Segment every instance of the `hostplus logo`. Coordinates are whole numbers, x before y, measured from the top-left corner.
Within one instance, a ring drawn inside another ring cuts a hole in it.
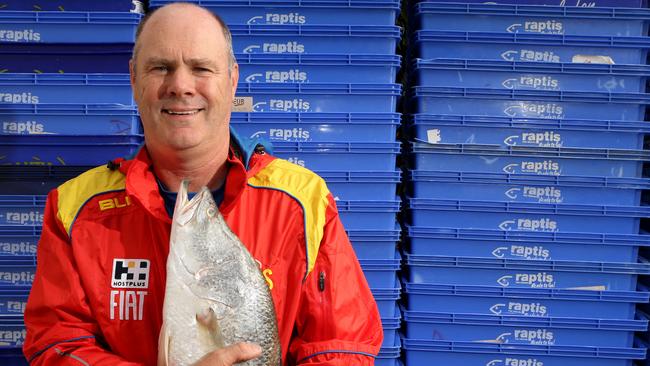
[[[546,131],[542,132],[524,132],[520,135],[515,135],[509,136],[504,139],[504,144],[509,146],[526,145],[542,147],[562,147],[563,143],[561,134],[554,131]]]
[[[9,346],[20,346],[24,343],[26,336],[26,329],[20,330],[0,330],[0,345]]]
[[[2,134],[41,134],[45,133],[43,124],[38,123],[34,121],[30,121],[22,122],[13,121],[11,122],[2,122]]]
[[[546,160],[542,161],[523,161],[519,163],[510,164],[505,166],[502,170],[508,174],[525,173],[541,175],[546,175],[559,176],[561,173],[561,168],[558,162],[555,162],[551,160]]]
[[[498,225],[498,229],[506,231],[515,230],[524,231],[547,232],[554,232],[558,231],[558,227],[557,222],[547,218],[537,219],[520,218],[513,220],[507,220]]]
[[[249,24],[271,24],[275,25],[292,24],[306,24],[307,21],[306,16],[300,14],[300,13],[295,12],[293,13],[268,13],[262,16],[255,16],[250,18],[246,23]]]
[[[507,357],[503,359],[496,359],[488,362],[485,366],[544,366],[543,362],[536,359],[523,359]]]
[[[509,89],[523,89],[546,90],[560,90],[560,81],[550,76],[522,76],[518,78],[513,78],[507,79],[502,82],[502,87]]]
[[[497,247],[492,251],[492,255],[497,258],[521,258],[529,260],[551,260],[551,255],[550,251],[542,246],[511,245],[510,247]]]
[[[500,286],[505,287],[509,287],[514,284],[515,285],[524,286],[532,288],[555,288],[555,283],[554,276],[545,272],[539,272],[537,273],[519,273],[512,275],[506,275],[501,277],[496,281]]]
[[[521,197],[534,200],[538,203],[562,203],[563,201],[562,193],[560,189],[552,186],[542,187],[523,186],[522,188],[513,188],[509,189],[505,192],[505,196],[512,200],[517,200]]]
[[[253,110],[257,112],[261,112],[266,111],[267,106],[269,111],[297,112],[309,112],[311,107],[310,102],[304,100],[300,98],[300,99],[285,100],[281,99],[272,99],[268,102],[260,102],[253,105]]]
[[[261,45],[251,45],[243,49],[243,53],[258,53],[283,54],[287,53],[294,54],[300,54],[305,52],[305,47],[304,45],[294,41],[292,41],[285,43],[264,43]]]
[[[41,39],[41,34],[31,29],[17,30],[6,30],[0,29],[0,41],[13,42],[39,42]]]
[[[307,73],[298,69],[293,69],[286,71],[280,71],[270,70],[263,73],[255,73],[250,75],[245,78],[245,81],[250,83],[257,82],[279,83],[294,82],[308,82],[308,77]]]
[[[506,28],[506,31],[510,33],[525,32],[530,33],[553,34],[564,34],[564,30],[563,23],[559,21],[553,20],[549,20],[545,21],[526,21],[523,23],[516,23],[511,25]]]
[[[522,102],[508,106],[504,111],[505,114],[510,117],[533,117],[551,119],[564,118],[564,108],[560,105],[552,103],[535,103]]]
[[[510,50],[506,51],[501,54],[501,58],[507,61],[522,61],[545,62],[560,63],[560,57],[551,51],[538,51],[522,49],[520,50]]]
[[[536,317],[544,317],[548,315],[548,310],[546,306],[539,303],[529,303],[511,302],[506,303],[499,303],[492,306],[489,309],[490,312],[496,315],[516,315]]]
[[[18,93],[4,93],[0,92],[0,102],[6,103],[19,104],[39,104],[39,97],[28,92]]]

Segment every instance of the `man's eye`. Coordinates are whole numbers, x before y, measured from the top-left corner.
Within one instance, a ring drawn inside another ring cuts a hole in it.
[[[196,67],[195,70],[196,72],[205,73],[211,72],[211,69],[203,67]]]
[[[168,67],[166,66],[153,66],[152,69],[154,71],[164,72],[168,71]]]

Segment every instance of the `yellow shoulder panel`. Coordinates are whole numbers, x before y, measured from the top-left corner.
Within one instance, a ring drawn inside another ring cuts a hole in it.
[[[306,241],[307,263],[307,270],[306,275],[310,273],[314,267],[322,238],[325,221],[325,214],[328,203],[328,190],[323,179],[319,177],[314,173],[306,169],[282,159],[275,159],[267,166],[248,180],[249,185],[256,187],[262,187],[282,191],[288,194],[298,201],[303,209]]]
[[[109,169],[104,165],[95,168],[83,173],[77,177],[66,182],[58,187],[58,218],[62,223],[69,236],[70,230],[78,212],[89,199],[96,195],[101,193],[125,189],[125,177],[123,173]]]

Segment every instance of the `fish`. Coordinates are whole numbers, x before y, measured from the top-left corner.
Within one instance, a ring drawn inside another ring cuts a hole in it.
[[[203,187],[192,199],[188,199],[189,182],[185,179],[180,186],[173,215],[169,253],[166,265],[167,270],[166,287],[163,308],[163,322],[159,337],[158,366],[189,366],[214,350],[239,342],[257,343],[263,351],[259,358],[237,364],[249,366],[281,366],[281,352],[275,308],[268,285],[258,264],[238,237],[233,233],[220,213],[211,193],[207,187]]]

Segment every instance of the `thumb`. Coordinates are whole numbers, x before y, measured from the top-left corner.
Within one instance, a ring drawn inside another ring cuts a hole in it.
[[[231,366],[237,363],[254,359],[261,356],[262,350],[259,344],[240,342],[214,351],[206,355],[193,366]]]

